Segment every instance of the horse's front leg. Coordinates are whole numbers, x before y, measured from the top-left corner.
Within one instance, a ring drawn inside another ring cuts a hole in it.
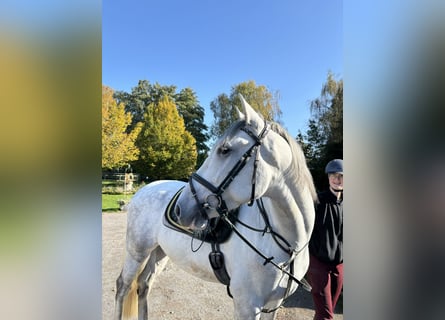
[[[273,274],[268,276],[258,277],[249,281],[245,276],[240,278],[244,280],[239,282],[239,277],[235,276],[232,278],[231,289],[233,295],[234,309],[234,318],[237,320],[274,320],[278,311],[269,312],[262,312],[265,307],[269,310],[275,309],[278,305],[279,301],[271,300],[272,294],[270,288],[274,287],[274,283],[270,280],[273,279]]]
[[[262,313],[260,319],[263,320],[275,320],[277,314],[277,310],[275,310],[275,311],[267,313]]]
[[[260,320],[261,316],[261,309],[254,300],[249,297],[238,296],[233,293],[234,311],[234,320]]]
[[[235,306],[234,313],[234,319],[237,320],[260,320],[261,314],[261,312],[259,308],[252,308],[250,307],[246,308],[246,306],[238,306],[240,307]]]
[[[275,320],[277,314],[277,310],[272,312],[264,313],[261,312],[261,308],[252,306],[248,306],[244,305],[237,306],[237,304],[235,301],[235,309],[234,318],[237,320],[246,320],[244,319],[253,320]]]

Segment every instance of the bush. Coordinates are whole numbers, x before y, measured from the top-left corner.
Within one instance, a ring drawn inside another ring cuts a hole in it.
[[[124,188],[121,186],[102,186],[102,194],[123,194],[124,192]]]
[[[145,183],[143,182],[139,184],[134,183],[132,191],[129,191],[125,192],[124,188],[125,186],[123,182],[121,181],[107,180],[103,180],[102,183],[102,194],[118,195],[119,194],[133,194],[138,190],[144,186],[145,186]]]

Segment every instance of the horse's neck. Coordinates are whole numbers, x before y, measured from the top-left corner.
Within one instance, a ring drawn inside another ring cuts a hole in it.
[[[297,191],[293,186],[290,187],[283,185],[280,189],[273,191],[269,197],[270,201],[270,219],[272,224],[278,228],[277,232],[281,232],[282,234],[291,245],[293,249],[299,249],[306,245],[309,240],[310,234],[312,230],[314,217],[310,213],[314,211],[312,199],[308,190]]]

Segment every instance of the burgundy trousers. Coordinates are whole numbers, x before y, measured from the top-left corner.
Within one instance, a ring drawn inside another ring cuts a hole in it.
[[[334,316],[334,310],[342,290],[343,286],[343,263],[336,265],[330,265],[322,262],[313,256],[311,254],[310,259],[310,264],[308,272],[309,278],[312,288],[311,292],[315,306],[315,313],[314,320],[331,320]]]

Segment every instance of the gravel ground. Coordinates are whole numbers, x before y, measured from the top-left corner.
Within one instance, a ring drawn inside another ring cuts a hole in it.
[[[215,283],[206,282],[194,277],[179,269],[169,262],[165,270],[157,277],[149,297],[149,318],[157,320],[228,320],[232,319],[233,307],[231,298],[227,295],[225,286]],[[103,213],[102,218],[102,320],[108,320],[112,319],[114,307],[115,281],[119,274],[123,263],[125,240],[126,212]],[[283,308],[278,311],[277,320],[287,320],[291,319],[306,320],[312,320],[314,314],[312,298],[308,292],[298,289],[288,300]],[[343,320],[342,300],[337,307],[337,313],[334,320]]]

